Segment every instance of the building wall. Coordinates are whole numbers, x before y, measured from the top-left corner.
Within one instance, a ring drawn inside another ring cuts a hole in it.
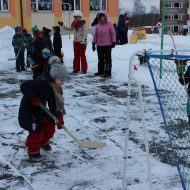
[[[57,22],[61,20],[67,25],[68,25],[72,22],[73,18],[72,12],[63,12],[62,9],[62,0],[53,0],[52,2],[53,10],[51,11],[41,11],[35,12],[31,11],[31,7],[30,0],[9,0],[9,11],[5,12],[0,11],[0,28],[5,26],[8,25],[12,27],[15,27],[19,25],[23,25],[23,27],[28,29],[29,31],[33,25],[37,25],[40,29],[43,26],[48,26],[46,27],[52,28],[52,26],[57,25]],[[107,9],[109,17],[109,20],[114,23],[118,21],[119,9],[119,0],[107,0]],[[89,28],[91,23],[94,19],[97,13],[97,12],[93,11],[91,13],[89,9],[90,5],[90,0],[81,0],[81,10]],[[22,14],[21,14],[21,5],[20,1],[22,1]],[[22,15],[23,15],[23,24],[22,21],[21,16]]]
[[[165,32],[167,33],[168,31],[175,32],[182,32],[182,28],[185,23],[187,23],[188,17],[188,1],[186,0],[174,0],[176,1],[170,0],[165,0],[165,4],[167,5],[169,4],[173,6],[171,7],[165,6]],[[180,7],[175,7],[175,4],[178,3],[182,6]]]
[[[18,26],[16,25],[21,25],[21,13],[20,0],[9,0],[9,11],[0,11],[0,28],[8,25],[14,27]],[[26,4],[26,0],[22,0],[23,9],[22,14],[23,12],[24,23],[23,21],[23,26],[29,29],[31,26],[31,10]]]

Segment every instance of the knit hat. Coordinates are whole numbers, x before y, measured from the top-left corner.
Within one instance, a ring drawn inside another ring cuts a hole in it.
[[[78,16],[82,18],[82,12],[79,10],[75,10],[73,13],[74,18],[76,16]]]
[[[54,64],[51,66],[50,75],[53,79],[56,79],[65,80],[63,81],[67,80],[68,76],[68,72],[65,66],[66,65],[56,64],[58,63]]]
[[[42,55],[47,55],[49,58],[51,56],[50,51],[49,49],[45,48],[42,50]]]
[[[58,64],[62,64],[61,61],[61,59],[57,56],[52,56],[51,58],[50,56],[49,63],[48,61],[49,65]]]
[[[35,27],[34,25],[31,29],[33,33],[34,31],[34,33],[39,31],[38,27],[37,26],[36,24]]]
[[[20,26],[16,26],[15,31],[16,32],[21,32],[22,31],[22,27]]]

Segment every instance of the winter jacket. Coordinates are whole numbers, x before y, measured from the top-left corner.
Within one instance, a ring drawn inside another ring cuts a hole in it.
[[[54,29],[55,31],[53,39],[53,46],[54,50],[57,49],[61,49],[62,47],[62,41],[60,33],[60,27],[59,26],[55,26]]]
[[[62,113],[56,111],[56,105],[54,97],[54,94],[49,82],[38,79],[34,80],[29,80],[22,83],[20,87],[22,94],[23,92],[23,97],[20,104],[19,110],[19,114],[18,118],[20,126],[25,129],[29,131],[32,131],[32,125],[35,124],[36,126],[36,130],[41,132],[42,128],[42,121],[46,118],[52,122],[54,125],[54,121],[49,117],[47,113],[44,112],[40,106],[34,106],[31,104],[31,100],[33,96],[35,96],[39,98],[41,103],[45,106],[47,102],[48,103],[49,111],[57,117]]]
[[[120,31],[124,31],[125,33],[126,29],[126,25],[125,16],[121,14],[119,17],[119,18],[117,26],[117,30]]]
[[[14,50],[17,54],[20,49],[20,52],[24,52],[25,51],[25,47],[26,39],[24,36],[25,35],[19,34],[15,34],[12,39],[12,45],[14,48]]]
[[[32,47],[33,39],[31,35],[32,34],[26,34],[25,37],[26,41],[25,45],[28,52],[31,52],[32,51]]]
[[[86,44],[87,46],[87,32],[88,34],[86,23],[85,25],[86,21],[81,19],[80,22],[83,23],[81,22],[85,23],[80,27],[78,28],[72,27],[68,27],[63,24],[62,28],[69,31],[73,31],[74,33],[74,42],[80,42],[82,44]]]
[[[41,55],[37,61],[37,64],[31,65],[32,71],[33,69],[33,79],[38,79],[50,81],[50,71],[51,67],[48,62],[49,61],[49,57],[48,59],[44,59]]]
[[[44,48],[48,48],[50,51],[51,53],[52,49],[52,43],[50,38],[49,37],[46,37],[42,38],[36,38],[33,43],[32,54],[32,59],[35,64],[38,64],[38,60],[40,59],[42,51]]]
[[[94,43],[98,46],[111,46],[113,42],[114,44],[116,41],[116,37],[115,30],[112,23],[108,22],[107,14],[106,12],[102,13],[106,16],[106,19],[105,23],[100,23],[100,22],[97,24],[95,34],[93,39],[93,43]]]

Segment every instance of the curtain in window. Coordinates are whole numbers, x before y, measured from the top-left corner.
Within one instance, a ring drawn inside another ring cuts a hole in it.
[[[39,0],[38,3],[38,10],[44,10],[51,11],[52,9],[52,0]]]
[[[3,10],[8,10],[8,0],[3,0]]]
[[[62,10],[65,11],[69,11],[69,4],[70,6],[70,10],[73,11],[74,11],[74,0],[62,0]]]
[[[90,0],[90,11],[97,11],[106,10],[106,0]]]

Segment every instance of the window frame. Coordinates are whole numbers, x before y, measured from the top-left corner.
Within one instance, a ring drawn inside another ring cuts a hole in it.
[[[107,0],[99,0],[99,5],[100,9],[98,10],[91,10],[89,6],[90,12],[95,12],[106,11],[107,9]],[[105,1],[105,9],[104,10],[102,9],[103,1]],[[89,0],[91,1],[93,0]]]
[[[81,0],[78,1],[80,1],[80,5],[79,9],[76,9],[76,1],[78,0],[73,0],[74,4],[73,2],[74,6],[73,10],[63,10],[63,4],[71,4],[69,3],[63,3],[63,0],[62,1],[62,12],[65,12],[72,11],[72,12],[76,10],[80,10],[81,12]]]
[[[4,10],[6,9],[3,9],[3,0],[0,0],[1,7],[0,12],[9,12],[10,11],[9,4],[9,0],[7,0],[7,1],[8,5],[7,3],[8,9]]]
[[[30,4],[31,2],[31,8],[32,12],[53,12],[53,0],[49,0],[52,2],[39,2],[39,0],[35,0],[31,1],[33,0],[31,0]],[[39,3],[43,3],[47,4],[50,3],[51,5],[51,10],[39,10]],[[36,6],[34,10],[32,7],[32,5]],[[36,2],[32,2],[34,1],[35,1]]]

